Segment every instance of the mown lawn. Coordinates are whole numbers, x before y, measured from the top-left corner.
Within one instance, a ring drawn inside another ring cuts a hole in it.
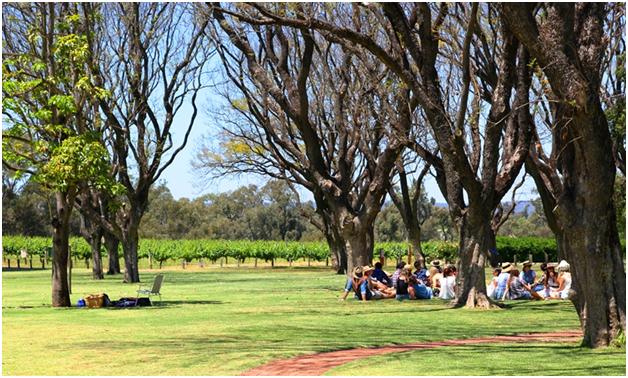
[[[50,307],[50,270],[2,272],[2,313],[3,353],[2,372],[6,375],[237,375],[248,369],[275,359],[317,352],[358,347],[503,334],[578,329],[579,323],[572,306],[565,302],[513,302],[510,309],[489,311],[451,309],[441,300],[402,302],[393,300],[363,303],[351,299],[345,302],[337,301],[345,279],[322,268],[310,268],[246,269],[206,267],[202,269],[164,269],[163,302],[149,308],[127,309],[55,309]],[[111,299],[134,295],[137,285],[121,284],[121,276],[109,277],[100,282],[93,281],[87,269],[74,269],[72,303],[89,293],[106,292]],[[465,375],[483,374],[487,372],[474,360],[489,360],[485,350],[479,347],[468,349],[468,364],[461,367]],[[600,354],[584,350],[579,355],[583,361],[591,361],[587,374],[605,374],[592,363],[599,360]],[[538,346],[519,346],[518,358],[529,360],[539,355]],[[625,360],[612,351],[609,365],[625,369]],[[358,371],[354,374],[405,375],[400,372]],[[147,284],[158,271],[143,270],[140,277]],[[421,368],[407,373],[411,375],[436,375],[435,371]],[[567,356],[577,348],[571,344],[555,347]],[[539,362],[537,371],[525,374],[544,374]]]
[[[330,370],[324,375],[340,375],[413,376],[417,375],[434,376],[455,376],[478,375],[501,376],[522,376],[539,375],[550,376],[559,375],[576,376],[580,375],[625,376],[626,370],[626,348],[612,348],[593,350],[566,343],[526,343],[506,344],[496,343],[438,348],[396,353],[367,358],[352,362]]]

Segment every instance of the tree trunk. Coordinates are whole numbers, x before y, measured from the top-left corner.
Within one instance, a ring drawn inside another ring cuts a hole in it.
[[[332,266],[335,271],[339,274],[344,274],[348,271],[347,268],[347,255],[345,249],[345,243],[337,232],[330,231],[324,233],[329,247],[332,260]]]
[[[102,264],[101,243],[101,233],[98,233],[97,237],[92,238],[90,242],[90,248],[91,248],[93,264],[92,269],[92,278],[97,280],[104,279],[103,269]]]
[[[119,248],[119,240],[113,235],[108,232],[104,232],[105,247],[107,251],[109,261],[107,275],[121,274],[119,259],[118,246]]]
[[[73,195],[59,192],[55,194],[56,200],[56,213],[52,220],[53,230],[52,234],[53,238],[52,277],[52,307],[70,307],[71,303],[69,294],[68,277],[69,239],[69,224],[72,207],[67,204],[74,202]],[[67,197],[71,197],[69,201]]]
[[[359,266],[370,265],[373,258],[373,244],[370,239],[369,232],[365,230],[357,230],[359,231],[345,235],[346,243],[347,269],[347,274],[352,271],[354,267]]]
[[[471,219],[471,214],[467,214],[460,228],[460,240],[456,296],[454,304],[457,307],[465,306],[469,308],[483,308],[487,309],[493,306],[486,293],[485,268],[488,248],[493,235],[489,216],[484,217],[476,216]]]
[[[571,299],[579,314],[584,335],[583,345],[593,347],[608,346],[611,342],[621,331],[625,331],[625,306],[626,288],[623,255],[615,223],[614,209],[608,211],[603,214],[596,214],[592,208],[577,212],[583,215],[578,219],[573,219],[563,232],[563,246],[567,261],[571,263],[572,282],[572,288],[575,292]]]
[[[129,283],[136,283],[140,282],[138,266],[138,241],[139,243],[138,229],[137,225],[130,223],[124,235],[124,240],[122,241],[125,264],[124,282]]]
[[[423,269],[425,266],[425,260],[424,256],[422,252],[421,243],[421,231],[420,227],[415,227],[415,228],[407,230],[408,234],[408,241],[412,248],[414,255],[414,259],[419,262],[420,265]]]

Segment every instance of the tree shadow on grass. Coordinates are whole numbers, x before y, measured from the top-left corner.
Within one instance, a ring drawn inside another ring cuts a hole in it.
[[[214,300],[177,300],[173,301],[159,301],[151,302],[151,306],[120,307],[112,306],[102,308],[107,309],[116,310],[131,309],[147,309],[151,310],[156,309],[174,307],[179,307],[182,305],[217,305],[228,304],[229,302],[220,301]]]
[[[21,268],[13,267],[9,267],[11,268],[6,267],[2,267],[2,272],[22,272],[35,271],[39,271],[50,270],[50,268],[32,267],[34,268],[24,267],[19,267]]]

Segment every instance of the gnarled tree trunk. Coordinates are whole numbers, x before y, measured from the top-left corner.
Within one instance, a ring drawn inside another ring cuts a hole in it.
[[[118,250],[119,244],[119,240],[112,234],[106,231],[104,233],[105,248],[108,254],[108,266],[107,275],[121,274],[119,259],[119,254]]]
[[[124,282],[129,283],[135,283],[140,282],[138,264],[138,250],[139,238],[138,231],[139,225],[130,218],[129,223],[123,233],[123,238],[122,242],[125,266],[124,277]]]
[[[474,214],[471,210],[462,220],[460,230],[460,240],[456,296],[454,303],[456,307],[465,306],[471,308],[488,308],[492,307],[492,303],[486,294],[485,271],[485,266],[487,259],[487,252],[494,241],[494,237],[489,218],[486,214]]]
[[[81,214],[81,223],[80,230],[83,238],[89,243],[92,254],[93,265],[92,268],[92,279],[103,279],[104,277],[102,265],[102,259],[101,250],[103,230],[99,223],[91,221],[86,214]],[[88,196],[83,196],[86,201]]]

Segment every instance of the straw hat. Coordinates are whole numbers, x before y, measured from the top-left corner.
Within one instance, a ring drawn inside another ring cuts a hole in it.
[[[534,264],[528,260],[525,261],[521,264],[525,267],[526,266],[531,266]]]
[[[357,275],[361,275],[363,273],[363,269],[361,266],[357,266],[353,268],[352,273],[352,277],[356,279],[362,278],[361,277]]]
[[[362,272],[365,273],[366,273],[370,271],[374,271],[374,268],[368,265],[366,265],[362,267]]]
[[[511,264],[508,262],[504,262],[506,263],[502,263],[501,268],[502,268],[501,272],[503,273],[506,272],[510,272],[513,268]]]

